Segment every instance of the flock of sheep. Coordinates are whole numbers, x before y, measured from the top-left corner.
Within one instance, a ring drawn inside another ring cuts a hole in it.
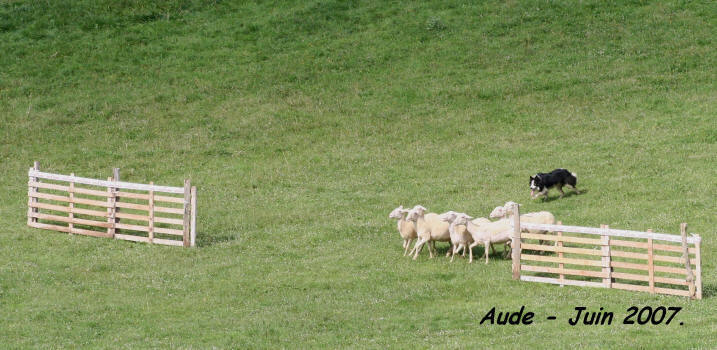
[[[510,252],[509,248],[512,234],[512,227],[508,217],[511,213],[511,209],[515,203],[508,202],[503,206],[496,207],[489,216],[499,220],[493,221],[486,218],[474,218],[464,213],[449,211],[442,214],[428,213],[426,208],[420,205],[416,205],[410,210],[400,206],[389,213],[389,218],[398,220],[398,231],[403,240],[404,255],[413,255],[413,259],[416,260],[424,245],[428,245],[429,257],[433,258],[435,254],[435,242],[447,242],[451,245],[446,255],[450,256],[452,262],[456,254],[462,251],[464,257],[467,249],[469,253],[469,262],[473,262],[473,255],[472,248],[479,244],[483,244],[486,265],[489,260],[489,248],[495,252],[493,244],[504,243],[504,251],[506,255]],[[555,224],[555,217],[550,212],[542,211],[520,215],[520,220],[527,223]],[[417,240],[412,250],[408,253],[408,249],[413,239]],[[531,231],[527,232],[543,234],[547,231]]]

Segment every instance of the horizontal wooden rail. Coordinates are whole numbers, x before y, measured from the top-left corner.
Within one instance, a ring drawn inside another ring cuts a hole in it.
[[[588,255],[601,256],[602,254],[601,250],[580,248],[551,246],[531,244],[527,243],[522,243],[522,249],[530,250],[534,250],[555,252],[559,252],[577,254]]]
[[[636,231],[598,228],[574,226],[526,223],[520,222],[521,229],[526,230],[560,231],[564,233],[568,232],[599,235],[605,235],[613,237],[644,238],[643,239],[651,238],[657,240],[680,243],[682,241],[680,236],[660,233],[651,233]],[[687,243],[695,243],[700,242],[700,237],[698,236],[687,237]]]
[[[78,184],[93,185],[93,186],[117,188],[136,190],[151,191],[169,193],[180,194],[184,194],[184,189],[180,187],[176,187],[152,185],[141,184],[117,181],[110,181],[64,175],[43,172],[30,169],[28,176],[36,178],[60,181],[71,182]]]

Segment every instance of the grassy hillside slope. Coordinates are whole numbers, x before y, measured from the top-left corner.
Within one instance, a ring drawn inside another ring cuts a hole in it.
[[[287,348],[326,347],[473,347],[512,348],[517,344],[536,348],[613,347],[714,347],[717,318],[716,210],[717,186],[717,6],[714,2],[586,1],[428,1],[422,2],[312,1],[282,2],[206,1],[50,1],[9,0],[0,2],[0,188],[0,341],[4,348],[51,347]],[[395,206],[421,204],[433,211],[460,210],[482,217],[507,200],[521,202],[525,211],[549,210],[565,223],[677,233],[682,220],[703,237],[704,300],[696,302],[673,297],[512,281],[509,261],[495,257],[488,266],[421,257],[416,263],[403,257],[395,223],[386,217]],[[37,230],[26,227],[27,170],[35,159],[48,171],[102,178],[119,166],[124,180],[177,186],[188,176],[199,189],[198,249],[151,246]],[[631,305],[684,306],[677,323],[666,326],[567,326],[564,321],[545,321],[550,313],[567,320],[575,306],[603,307],[621,317]],[[528,200],[528,175],[562,166],[576,172],[585,194],[541,203]],[[538,323],[528,326],[478,326],[479,319],[492,307],[516,311],[522,304],[537,314]]]

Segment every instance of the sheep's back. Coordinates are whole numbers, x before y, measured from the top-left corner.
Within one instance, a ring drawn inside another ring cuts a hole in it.
[[[449,223],[444,221],[440,219],[440,215],[433,213],[429,213],[424,215],[424,219],[430,231],[431,239],[435,241],[450,241]]]

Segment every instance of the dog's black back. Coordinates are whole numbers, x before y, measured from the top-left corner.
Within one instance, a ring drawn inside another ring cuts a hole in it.
[[[534,190],[538,192],[545,192],[547,189],[555,187],[561,188],[566,185],[575,188],[577,184],[577,175],[565,169],[556,169],[548,173],[540,173],[530,177],[530,184],[531,190]]]

